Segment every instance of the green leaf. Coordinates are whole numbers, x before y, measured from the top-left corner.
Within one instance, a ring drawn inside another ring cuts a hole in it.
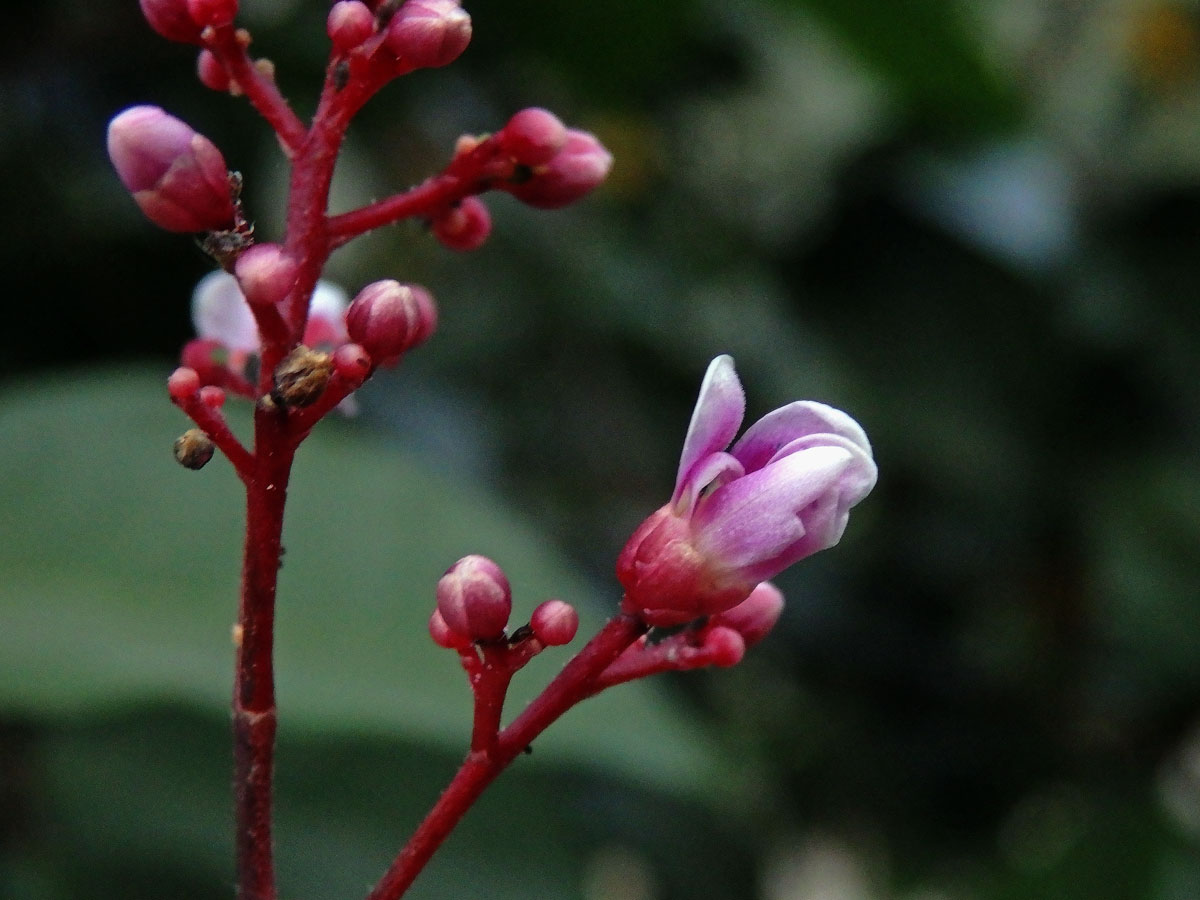
[[[0,710],[55,722],[83,711],[113,712],[152,700],[216,710],[227,709],[231,666],[230,631],[236,612],[242,519],[241,487],[224,460],[194,474],[174,464],[169,446],[188,423],[168,402],[162,377],[143,372],[100,372],[9,387],[0,399],[0,504],[8,522],[0,549]],[[581,608],[581,635],[591,634],[616,602],[615,590],[599,603],[533,527],[502,510],[486,491],[433,475],[414,458],[335,423],[324,423],[299,452],[290,498],[278,605],[277,668],[281,730],[394,737],[462,752],[470,730],[470,695],[455,655],[434,646],[425,630],[437,578],[452,561],[472,551],[488,554],[504,565],[514,586],[517,622],[549,595],[564,598]],[[535,759],[568,760],[618,770],[642,780],[686,791],[705,789],[717,764],[711,741],[651,683],[622,687],[579,706],[537,741]],[[531,699],[569,657],[566,648],[549,650],[518,675],[510,699],[510,717]]]

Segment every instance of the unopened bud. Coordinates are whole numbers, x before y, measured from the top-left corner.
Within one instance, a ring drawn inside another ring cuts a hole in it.
[[[493,640],[502,636],[511,612],[511,591],[508,581],[501,568],[493,561],[483,556],[471,555],[460,560],[445,573],[437,584],[437,609],[445,623],[450,629],[473,640]]]
[[[425,289],[417,285],[399,283],[393,280],[381,280],[368,285],[360,291],[346,312],[346,328],[350,339],[361,345],[378,365],[393,365],[403,353],[424,342],[436,328],[437,314],[432,297]]]
[[[435,608],[429,620],[429,631],[433,640],[437,645],[447,649],[463,649],[471,644],[471,639],[465,635],[451,629],[446,623],[439,610]]]
[[[407,0],[391,18],[385,40],[386,46],[394,53],[405,68],[431,68],[444,66],[454,61],[466,49],[472,34],[471,17],[455,0]]]
[[[360,0],[340,0],[331,7],[327,20],[327,34],[336,49],[344,53],[358,46],[375,32],[375,18],[369,7]]]
[[[745,655],[746,643],[741,634],[732,628],[724,627],[717,627],[709,630],[704,634],[703,649],[707,653],[712,666],[727,667],[737,664]]]
[[[220,409],[224,404],[226,400],[226,393],[223,388],[213,385],[206,385],[200,389],[199,394],[201,402],[206,406],[212,409]]]
[[[746,598],[733,607],[715,615],[710,619],[710,623],[715,626],[732,628],[740,634],[747,646],[752,646],[762,640],[774,627],[783,611],[784,599],[782,594],[771,582],[762,582],[756,586]]]
[[[235,214],[227,167],[221,153],[212,143],[185,123],[154,106],[136,106],[123,111],[110,122],[107,137],[108,153],[120,179],[147,217],[164,229],[180,232],[196,232],[228,229],[233,223]]]
[[[152,28],[158,33],[169,40],[183,43],[200,44],[202,27],[195,22],[188,9],[187,0],[140,0],[140,5],[144,16]]]
[[[197,76],[201,83],[212,90],[220,92],[226,92],[230,90],[231,80],[225,68],[211,51],[205,49],[200,51],[197,58]]]
[[[273,389],[270,396],[276,403],[286,407],[305,407],[315,402],[325,390],[333,371],[332,357],[327,353],[316,351],[302,345],[295,348],[276,368],[273,374]]]
[[[359,383],[366,380],[371,373],[373,363],[371,357],[361,345],[350,343],[339,346],[333,355],[333,361],[334,369],[338,376],[352,383]]]
[[[613,157],[594,136],[586,132],[570,129],[561,150],[546,164],[534,168],[527,178],[511,182],[502,186],[523,202],[538,208],[550,209],[563,207],[585,196],[604,180],[612,165]]]
[[[176,461],[187,469],[198,470],[202,468],[213,458],[215,450],[214,444],[204,432],[198,429],[190,429],[176,439],[173,450]]]
[[[221,342],[213,339],[197,338],[186,343],[181,352],[181,365],[195,371],[202,385],[218,384],[225,380],[228,373],[229,352]]]
[[[201,380],[197,372],[193,369],[185,366],[181,366],[172,372],[168,379],[168,393],[172,400],[178,403],[190,398],[200,390]]]
[[[192,19],[202,28],[210,26],[215,27],[222,27],[232,24],[238,10],[238,0],[186,0],[188,11]]]
[[[457,251],[469,251],[477,249],[485,242],[490,233],[492,225],[490,214],[485,204],[475,196],[465,198],[432,220],[431,229],[438,241],[448,248]]]
[[[564,601],[553,599],[539,604],[533,611],[530,621],[530,626],[536,638],[547,646],[559,646],[567,644],[574,638],[579,626],[579,617],[574,607]]]
[[[234,266],[234,272],[243,296],[250,305],[274,305],[285,299],[295,284],[298,270],[295,260],[285,252],[282,245],[271,243],[253,245],[239,255]]]
[[[558,117],[545,109],[533,107],[518,111],[497,134],[501,148],[519,164],[532,167],[548,163],[562,150],[567,138],[567,130]]]

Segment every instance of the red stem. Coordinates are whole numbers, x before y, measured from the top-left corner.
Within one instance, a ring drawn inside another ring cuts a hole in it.
[[[543,730],[589,693],[592,681],[635,640],[648,629],[638,618],[622,614],[611,620],[566,666],[518,718],[498,735],[490,750],[470,753],[445,791],[366,900],[398,900],[407,890],[444,840],[483,791]]]
[[[404,219],[427,215],[438,209],[451,205],[476,191],[477,186],[457,176],[442,174],[431,178],[416,187],[352,211],[328,219],[328,234],[331,245],[335,248],[364,233]]]
[[[245,483],[251,476],[254,462],[253,457],[232,432],[220,411],[205,404],[197,393],[176,403],[213,442],[229,460],[241,480]]]
[[[237,896],[242,900],[275,900],[271,829],[273,754],[276,718],[272,653],[274,610],[286,493],[295,446],[286,440],[277,410],[261,407],[255,411],[256,440],[253,475],[247,482],[247,519],[241,593],[236,639],[236,660],[233,699],[235,778]]]

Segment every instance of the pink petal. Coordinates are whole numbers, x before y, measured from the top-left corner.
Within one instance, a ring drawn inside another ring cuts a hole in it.
[[[745,408],[745,397],[731,357],[724,354],[714,359],[709,366],[703,381],[685,440],[678,469],[676,486],[672,498],[673,504],[679,501],[690,473],[698,462],[711,454],[722,451],[729,445],[741,424]]]
[[[754,423],[730,451],[745,467],[747,471],[754,471],[763,467],[786,445],[807,435],[824,434],[838,435],[858,446],[869,458],[871,448],[865,432],[853,418],[838,409],[813,401],[797,401],[773,411]]]
[[[192,301],[192,316],[197,337],[216,340],[232,351],[257,352],[261,343],[254,317],[234,277],[223,271],[215,271],[203,277],[194,290]]]

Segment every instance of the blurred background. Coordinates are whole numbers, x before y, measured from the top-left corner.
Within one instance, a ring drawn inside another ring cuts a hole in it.
[[[635,525],[667,498],[692,403],[707,361],[725,351],[736,357],[752,419],[797,397],[823,400],[852,412],[873,439],[881,477],[839,546],[778,579],[790,602],[777,630],[738,667],[625,687],[571,713],[499,782],[411,893],[414,898],[861,900],[1186,900],[1200,896],[1200,31],[1200,4],[1178,0],[742,0],[614,0],[591,4],[472,0],[475,41],[457,65],[404,78],[373,102],[352,128],[333,193],[339,212],[414,183],[442,166],[457,135],[495,130],[518,108],[541,104],[602,137],[617,158],[609,184],[573,209],[543,214],[496,195],[492,240],[470,256],[445,251],[416,224],[387,229],[338,252],[327,274],[351,291],[384,276],[424,283],[438,298],[443,324],[434,340],[362,390],[359,417],[325,424],[300,455],[289,513],[280,610],[279,866],[282,897],[362,897],[454,770],[469,735],[469,695],[457,663],[424,633],[437,575],[461,554],[486,552],[510,570],[520,616],[551,594],[578,604],[594,625],[617,601],[612,561]],[[189,330],[189,291],[210,265],[189,240],[153,229],[121,190],[102,151],[105,122],[127,104],[159,103],[213,139],[245,177],[248,209],[265,239],[277,238],[286,172],[277,145],[246,104],[200,87],[191,50],[153,35],[133,2],[46,2],[10,8],[0,42],[6,346],[0,365],[0,893],[11,900],[222,898],[232,894],[227,700],[241,511],[234,475],[223,460],[196,474],[173,465],[170,443],[187,425],[162,388]],[[295,107],[308,114],[326,53],[323,2],[245,0],[243,19]],[[516,709],[566,658],[560,650],[517,680]]]

